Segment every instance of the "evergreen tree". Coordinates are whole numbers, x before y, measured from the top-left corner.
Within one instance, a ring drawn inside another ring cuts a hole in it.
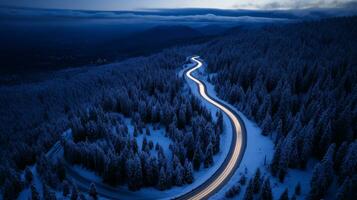
[[[138,129],[137,125],[134,125],[134,127],[133,136],[136,137],[138,136]]]
[[[70,199],[73,200],[77,200],[78,198],[78,190],[76,185],[73,185]]]
[[[173,167],[171,162],[167,161],[166,164],[166,173],[165,171],[167,180],[166,182],[167,188],[171,188],[174,182],[173,175]]]
[[[301,186],[299,181],[295,187],[295,193],[296,195],[300,195],[301,193]]]
[[[308,198],[309,199],[313,200],[314,199],[319,199],[323,198],[330,185],[333,178],[333,159],[335,148],[335,144],[331,144],[326,153],[322,161],[316,165],[313,171],[313,173],[310,184],[311,185],[311,189]]]
[[[180,162],[176,167],[176,169],[174,171],[174,184],[178,186],[182,186],[184,183],[184,169],[181,165]]]
[[[154,146],[153,142],[154,141],[150,140],[148,146],[149,144],[149,149],[152,150]]]
[[[158,186],[157,186],[159,190],[165,190],[167,187],[167,179],[165,171],[166,170],[162,167],[160,170],[159,175]]]
[[[155,146],[155,150],[158,151],[159,151],[160,147],[160,144],[157,142]]]
[[[145,130],[146,135],[150,136],[151,135],[150,130],[146,125],[146,132]]]
[[[80,192],[79,195],[79,200],[86,200],[86,198],[84,194]]]
[[[33,175],[31,171],[28,167],[26,167],[25,172],[25,178],[27,183],[31,183],[33,178]]]
[[[253,200],[254,194],[254,189],[253,182],[254,181],[250,180],[247,187],[245,192],[244,197],[243,199],[246,200]]]
[[[278,179],[279,177],[280,182],[283,182],[287,173],[289,160],[289,156],[288,153],[292,147],[290,146],[284,145],[284,150],[281,152],[279,164]]]
[[[206,150],[204,163],[204,167],[207,168],[211,165],[213,164],[213,151],[212,147],[213,148],[211,143],[209,143]]]
[[[44,184],[43,187],[43,198],[46,200],[55,200],[57,199],[55,194],[54,192],[50,190],[49,186],[48,186]]]
[[[196,169],[196,171],[200,169],[202,159],[201,154],[202,156],[202,151],[200,146],[199,143],[197,143],[195,149],[195,151],[193,157],[193,166],[195,171]]]
[[[239,182],[241,185],[245,185],[246,183],[246,177],[243,173],[240,178]]]
[[[338,151],[336,153],[334,162],[335,166],[334,164],[334,169],[337,171],[339,171],[340,167],[342,164],[344,158],[347,153],[348,149],[348,144],[347,142],[343,142],[338,149]]]
[[[194,155],[195,150],[195,146],[194,143],[195,145],[194,141],[195,143],[194,137],[192,133],[193,132],[189,132],[185,134],[184,141],[184,145],[186,148],[187,149],[186,156],[189,160],[192,160]]]
[[[40,200],[40,196],[35,186],[32,184],[30,188],[31,188],[31,199],[34,200]]]
[[[4,199],[13,199],[17,198],[18,193],[23,189],[23,183],[22,183],[19,175],[15,170],[11,169],[7,169],[6,172],[7,179],[4,181],[3,190],[2,189]]]
[[[288,191],[287,187],[281,195],[279,199],[280,200],[289,200]]]
[[[184,169],[184,181],[189,184],[193,182],[194,179],[193,174],[193,167],[191,162],[187,159],[185,160]]]
[[[240,193],[241,189],[241,187],[237,184],[233,185],[225,194],[225,196],[228,198],[232,198],[238,194]]]
[[[271,200],[273,199],[272,192],[270,184],[270,180],[268,176],[264,181],[262,187],[260,195],[260,198],[263,200]]]
[[[261,176],[260,170],[258,167],[257,169],[254,176],[253,181],[253,191],[256,195],[259,192],[261,183],[261,179],[260,175]]]
[[[144,136],[142,144],[142,151],[145,151],[146,147],[148,143],[147,142],[146,136]]]
[[[96,187],[94,183],[91,183],[89,191],[89,195],[95,200],[99,197],[96,196],[98,195],[97,192]]]
[[[357,141],[355,141],[350,144],[346,154],[343,160],[342,164],[340,168],[339,178],[342,180],[346,177],[349,176],[351,177],[356,174],[357,164]]]
[[[141,163],[140,159],[138,155],[135,155],[133,159],[129,159],[127,162],[128,183],[128,188],[133,191],[139,190],[143,184],[143,179]]]
[[[70,188],[68,182],[65,180],[63,183],[63,196],[66,197],[70,192]]]
[[[217,117],[216,127],[216,131],[217,133],[221,133],[221,132],[223,129],[224,122],[223,121],[223,115],[221,111],[220,111],[216,113]]]
[[[341,186],[338,188],[336,196],[336,200],[351,200],[355,198],[354,195],[354,194],[356,187],[357,176],[355,174],[351,181],[351,179],[350,177],[346,177]]]
[[[267,113],[264,119],[261,128],[262,126],[262,131],[261,133],[265,136],[269,135],[272,130],[272,124],[273,122],[269,113]]]
[[[276,176],[279,170],[279,165],[281,157],[281,152],[282,140],[280,140],[276,148],[276,152],[275,150],[274,154],[270,167],[271,171],[273,176]]]

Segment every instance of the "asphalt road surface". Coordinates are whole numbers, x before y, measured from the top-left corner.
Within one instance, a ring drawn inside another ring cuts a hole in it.
[[[195,82],[198,88],[199,94],[207,101],[218,108],[225,114],[227,115],[230,120],[232,127],[233,135],[231,144],[229,152],[226,158],[222,164],[216,172],[206,181],[198,187],[187,193],[174,199],[207,199],[222,188],[229,180],[232,176],[239,165],[243,157],[245,150],[247,137],[244,122],[236,112],[224,103],[218,100],[213,98],[207,93],[207,89],[204,83],[199,80],[192,75],[192,73],[202,67],[203,65],[198,56],[196,57],[192,57],[191,60],[197,64],[193,68],[189,69],[185,72],[185,76],[189,79]]]

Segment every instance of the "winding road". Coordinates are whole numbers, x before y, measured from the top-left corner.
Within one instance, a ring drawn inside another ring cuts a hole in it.
[[[201,185],[193,190],[183,195],[174,199],[207,199],[222,188],[229,180],[232,176],[239,165],[243,157],[245,151],[247,138],[245,126],[243,121],[237,113],[232,109],[224,103],[210,96],[207,92],[207,88],[205,84],[193,76],[192,73],[202,67],[203,65],[198,56],[190,58],[192,61],[196,63],[196,64],[193,68],[189,69],[185,72],[185,76],[196,83],[200,96],[226,114],[230,120],[232,126],[233,134],[232,140],[229,152],[226,158],[222,164],[216,172],[206,181]]]
[[[169,195],[162,198],[168,198],[180,200],[185,199],[207,199],[222,188],[230,179],[238,167],[243,157],[245,150],[247,137],[246,134],[246,130],[243,121],[237,113],[229,106],[219,100],[212,97],[208,94],[206,85],[192,75],[195,71],[202,67],[203,65],[198,56],[194,57],[191,57],[191,61],[196,64],[195,66],[184,71],[186,78],[196,83],[200,96],[211,104],[215,106],[225,114],[230,120],[232,128],[232,139],[227,156],[223,162],[210,178],[209,178],[200,185],[192,190],[183,194],[178,194],[175,196]],[[121,199],[121,196],[132,197],[129,199],[151,199],[147,196],[141,197],[135,195],[135,192],[133,192],[116,187],[111,187],[102,183],[96,183],[97,191],[99,195],[110,199]],[[78,174],[77,172],[73,170],[71,166],[67,165],[67,177],[76,183],[77,187],[81,190],[88,191],[92,181]],[[56,147],[56,151],[58,151],[58,147]],[[150,197],[154,199],[156,197]]]

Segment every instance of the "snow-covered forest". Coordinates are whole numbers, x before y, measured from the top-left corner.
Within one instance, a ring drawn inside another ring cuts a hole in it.
[[[185,63],[186,57],[195,54],[200,55],[207,65],[210,76],[208,81],[213,84],[219,97],[233,105],[262,128],[262,133],[275,143],[275,152],[269,167],[270,172],[283,183],[289,169],[304,169],[310,159],[319,160],[313,171],[308,199],[323,199],[331,189],[334,196],[329,199],[353,199],[357,180],[357,144],[356,140],[357,122],[357,17],[343,17],[303,23],[238,29],[203,44],[168,49],[148,57],[140,57],[102,66],[63,70],[56,73],[47,79],[29,83],[0,86],[0,180],[1,192],[4,199],[15,199],[24,188],[30,188],[33,200],[42,196],[47,199],[55,199],[53,191],[63,191],[63,195],[83,198],[75,187],[66,181],[66,163],[79,165],[96,173],[109,185],[127,185],[130,190],[136,191],[143,187],[155,187],[158,191],[193,183],[193,172],[213,165],[213,155],[220,151],[220,134],[224,128],[221,113],[213,113],[217,119],[184,87],[185,81],[176,74]],[[245,192],[244,199],[273,199],[269,177],[263,177],[258,169],[253,177],[243,177],[226,194],[226,198],[234,198],[238,192]],[[159,142],[146,139],[151,133],[149,127],[165,129],[165,135],[171,142],[168,149],[164,149]],[[52,161],[44,155],[59,140],[64,148],[64,159]],[[36,163],[36,169],[44,184],[41,195],[31,183],[34,176],[29,168]],[[293,199],[300,194],[301,186],[297,185],[292,197],[286,190],[279,199]],[[61,139],[62,132],[72,129],[72,138],[67,140]],[[96,198],[95,184],[88,195]],[[242,191],[239,185],[248,184],[246,190]],[[136,141],[138,136],[144,137],[141,144]],[[128,129],[128,120],[133,130]],[[170,151],[169,157],[163,151]]]
[[[210,42],[203,46],[201,53],[207,61],[209,71],[214,74],[210,78],[219,96],[234,105],[241,111],[259,124],[262,129],[262,133],[274,141],[276,150],[270,165],[271,174],[283,182],[288,168],[295,168],[304,169],[308,160],[314,158],[321,161],[314,167],[311,183],[311,189],[308,199],[319,199],[324,198],[333,182],[338,189],[335,199],[352,199],[353,191],[356,187],[357,147],[356,137],[357,127],[357,39],[357,17],[324,20],[290,25],[279,27],[268,27],[258,30],[243,30],[229,36]],[[269,182],[260,180],[260,184],[266,186]],[[253,198],[248,195],[246,199]]]

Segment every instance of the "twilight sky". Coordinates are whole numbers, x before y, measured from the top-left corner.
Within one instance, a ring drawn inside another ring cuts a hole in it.
[[[263,10],[288,9],[323,8],[332,8],[345,7],[347,3],[356,2],[356,0],[279,0],[281,1],[275,0],[0,0],[0,6],[15,6],[39,8],[73,9],[90,10],[130,10],[156,8],[209,8],[232,9],[259,9]]]

